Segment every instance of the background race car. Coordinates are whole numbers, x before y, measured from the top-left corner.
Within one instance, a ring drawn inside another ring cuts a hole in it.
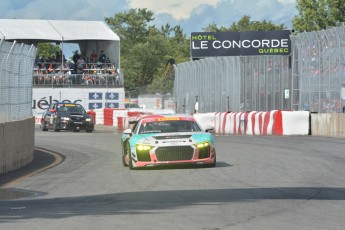
[[[86,112],[82,105],[74,103],[67,103],[57,102],[51,104],[45,111],[42,116],[41,121],[41,127],[40,125],[42,131],[46,131],[50,129],[55,131],[66,130],[72,130],[75,132],[79,132],[80,130],[84,130],[87,132],[92,132],[94,129],[94,122],[91,116],[88,114]]]

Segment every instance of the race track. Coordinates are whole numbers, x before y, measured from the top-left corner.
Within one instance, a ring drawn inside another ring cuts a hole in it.
[[[218,165],[214,168],[181,167],[138,170],[130,170],[122,166],[121,159],[120,135],[115,128],[98,126],[94,133],[52,132],[43,132],[36,127],[35,146],[60,153],[65,156],[64,161],[56,166],[29,177],[17,183],[11,191],[31,194],[20,199],[0,200],[0,229],[17,230],[58,230],[62,229],[99,230],[114,230],[139,229],[143,230],[184,229],[192,230],[253,229],[265,230],[272,229],[295,230],[336,229],[343,230],[345,225],[345,139],[337,138],[302,136],[215,136]]]

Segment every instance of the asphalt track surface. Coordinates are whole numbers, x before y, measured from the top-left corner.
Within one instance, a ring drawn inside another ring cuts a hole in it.
[[[36,126],[35,141],[35,160],[26,168],[0,176],[0,229],[8,230],[93,229],[191,229],[210,230],[233,229],[338,229],[345,230],[345,138],[337,138],[302,136],[215,136],[218,162],[216,168],[184,167],[151,168],[143,170],[130,170],[121,165],[120,135],[114,127],[97,126],[94,133],[52,132],[42,132]]]

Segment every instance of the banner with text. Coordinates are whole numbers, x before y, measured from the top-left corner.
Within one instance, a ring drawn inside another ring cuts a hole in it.
[[[51,103],[56,102],[67,102],[78,103],[82,105],[86,110],[90,110],[106,108],[124,108],[124,104],[125,94],[123,88],[58,88],[33,88],[32,112],[34,116],[38,116],[42,114],[44,110],[48,108]]]
[[[259,31],[237,32],[195,32],[191,33],[191,54],[192,58],[212,57],[219,56],[238,56],[261,55],[290,55],[291,49],[290,30],[283,30],[281,31]]]

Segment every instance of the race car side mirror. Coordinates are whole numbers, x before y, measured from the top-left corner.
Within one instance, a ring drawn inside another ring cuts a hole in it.
[[[212,133],[214,133],[214,129],[212,128],[208,129],[206,129],[205,132]]]
[[[130,129],[126,129],[125,131],[124,129],[124,134],[126,134],[130,136],[132,136],[132,130]]]

